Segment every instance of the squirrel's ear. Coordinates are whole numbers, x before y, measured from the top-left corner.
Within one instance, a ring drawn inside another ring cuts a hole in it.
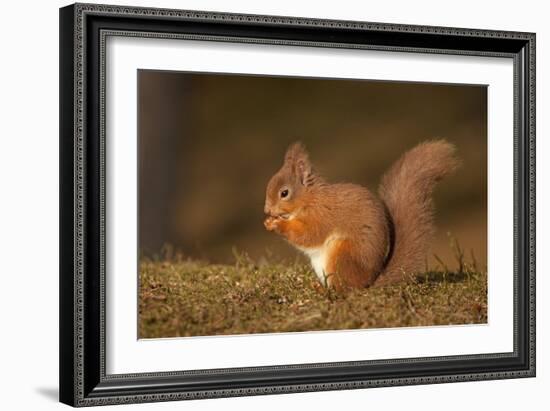
[[[301,142],[294,142],[287,150],[285,157],[285,164],[290,166],[293,171],[297,175],[304,186],[310,186],[314,181],[312,167],[309,158],[309,156],[304,146]]]

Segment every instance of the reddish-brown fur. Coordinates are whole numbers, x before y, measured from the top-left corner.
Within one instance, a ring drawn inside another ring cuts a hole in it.
[[[434,209],[432,194],[436,184],[444,177],[455,171],[460,166],[460,161],[456,158],[454,146],[443,140],[422,143],[404,154],[388,171],[383,177],[379,190],[379,195],[386,205],[392,220],[394,236],[391,258],[384,270],[377,280],[375,285],[384,285],[399,282],[422,269],[425,263],[425,257],[435,231],[433,219]]]
[[[372,284],[376,278],[377,272],[377,267],[369,267],[368,262],[361,258],[361,250],[357,248],[353,242],[349,240],[338,240],[338,244],[333,248],[329,256],[327,267],[328,276],[327,279],[327,286],[341,292],[347,288],[353,288],[366,287]]]
[[[403,155],[382,179],[379,198],[363,187],[353,184],[329,184],[314,172],[307,153],[300,143],[292,144],[287,151],[283,166],[272,178],[267,186],[264,212],[268,215],[264,223],[267,230],[277,232],[299,249],[306,250],[326,246],[328,256],[325,266],[327,286],[337,289],[387,284],[403,280],[405,275],[415,273],[421,266],[433,230],[433,207],[430,195],[436,182],[457,167],[453,146],[443,141],[435,141],[421,144]],[[287,195],[282,197],[286,189]]]

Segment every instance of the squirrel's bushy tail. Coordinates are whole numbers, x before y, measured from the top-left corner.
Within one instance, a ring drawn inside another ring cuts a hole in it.
[[[392,225],[392,245],[386,266],[375,282],[376,286],[386,285],[403,281],[424,268],[426,253],[435,230],[433,220],[434,208],[432,198],[432,192],[437,182],[458,168],[460,162],[455,155],[455,146],[443,140],[435,140],[422,143],[405,153],[388,171],[383,177],[379,189],[380,196],[386,205]]]

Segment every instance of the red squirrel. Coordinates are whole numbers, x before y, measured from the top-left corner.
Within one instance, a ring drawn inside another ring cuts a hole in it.
[[[315,172],[305,148],[300,142],[294,143],[287,149],[282,167],[270,180],[267,186],[264,211],[267,216],[264,223],[266,229],[282,235],[288,242],[307,255],[322,286],[337,290],[394,284],[406,280],[422,269],[429,244],[434,232],[432,192],[437,182],[457,169],[460,163],[455,154],[455,146],[443,140],[423,142],[403,154],[382,177],[377,196],[364,187],[355,184],[343,183],[333,184],[328,182]]]

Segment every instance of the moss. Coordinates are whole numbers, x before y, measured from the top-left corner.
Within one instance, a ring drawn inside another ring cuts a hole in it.
[[[156,261],[145,260],[140,263],[139,338],[218,335],[304,331],[487,323],[487,274],[466,267],[460,272],[428,272],[417,277],[414,283],[380,288],[353,290],[343,296],[318,289],[316,277],[308,265],[268,263],[258,265],[244,256],[237,256],[235,265],[217,265],[204,262],[178,260]]]

